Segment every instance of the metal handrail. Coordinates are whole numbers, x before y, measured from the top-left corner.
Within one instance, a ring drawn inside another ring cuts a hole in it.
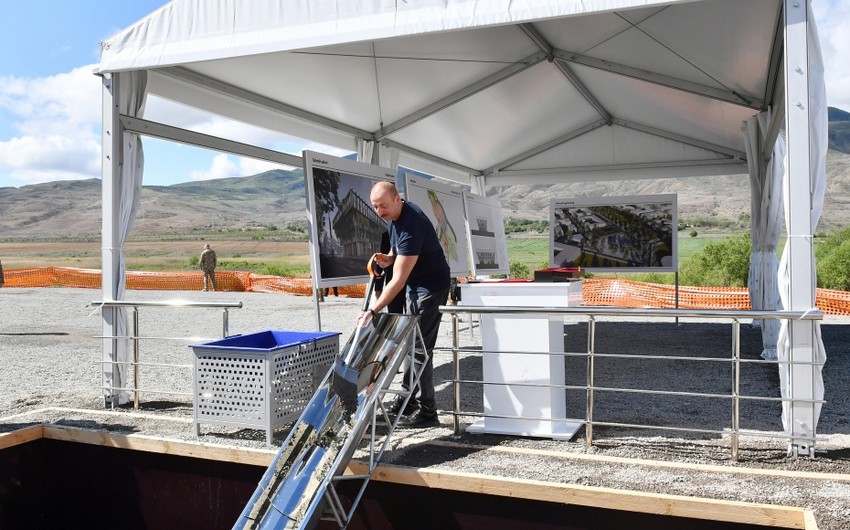
[[[452,412],[455,436],[460,436],[460,417],[465,416],[552,421],[551,418],[537,418],[498,416],[485,413],[463,412],[461,408],[460,384],[480,384],[558,388],[586,391],[586,416],[584,420],[586,445],[592,447],[593,425],[709,433],[716,434],[716,430],[699,429],[679,427],[616,423],[594,421],[594,392],[627,392],[659,395],[686,396],[730,399],[732,403],[731,433],[732,459],[738,460],[739,440],[741,434],[766,436],[762,433],[745,431],[740,428],[740,401],[752,400],[806,403],[814,405],[825,403],[820,399],[781,398],[741,395],[740,390],[740,368],[742,363],[764,363],[782,365],[823,365],[818,362],[802,362],[771,360],[745,360],[740,357],[740,319],[823,320],[823,314],[820,310],[800,311],[703,310],[677,309],[643,309],[596,307],[538,307],[449,305],[439,307],[442,313],[450,314],[452,319],[452,339],[454,403]],[[598,316],[619,317],[662,317],[687,318],[732,319],[732,358],[720,359],[716,358],[649,355],[602,354],[595,351],[596,321]],[[472,350],[459,348],[459,315],[464,313],[476,314],[569,315],[587,317],[587,353],[565,352],[515,352]],[[675,360],[723,362],[732,364],[732,394],[714,394],[595,386],[595,359],[604,357],[627,358],[641,360]],[[459,356],[461,352],[482,355],[503,353],[571,357],[583,357],[587,359],[586,386],[527,383],[500,383],[480,381],[460,380]],[[813,442],[817,436],[813,433],[809,438],[793,436]]]
[[[222,323],[222,338],[229,337],[229,309],[242,308],[242,301],[221,301],[215,302],[179,300],[178,299],[162,301],[115,300],[93,301],[90,305],[100,308],[132,308],[132,333],[128,336],[98,336],[94,338],[103,339],[127,339],[133,342],[133,361],[129,363],[116,361],[102,361],[98,364],[108,363],[114,365],[118,364],[131,365],[133,369],[133,388],[122,388],[102,385],[102,390],[117,391],[133,391],[134,399],[134,408],[139,410],[140,402],[140,367],[146,365],[154,366],[150,363],[140,363],[139,342],[144,339],[181,340],[177,337],[150,337],[140,336],[138,311],[140,307],[179,308],[210,308],[223,310]],[[148,390],[144,392],[153,393],[179,395],[186,395],[185,393],[155,390]],[[187,365],[167,365],[176,368],[185,368]]]
[[[451,314],[471,313],[478,314],[530,314],[596,316],[655,317],[697,318],[764,319],[822,320],[824,315],[820,310],[796,311],[736,310],[716,310],[635,308],[601,307],[584,306],[574,307],[505,306],[443,305],[438,308],[442,313]]]

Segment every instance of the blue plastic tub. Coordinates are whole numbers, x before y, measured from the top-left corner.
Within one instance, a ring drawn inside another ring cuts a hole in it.
[[[193,348],[201,348],[207,350],[220,350],[265,353],[302,344],[308,344],[323,339],[341,335],[336,332],[306,332],[271,330],[266,330],[259,332],[243,335],[237,335],[211,342],[189,345]]]

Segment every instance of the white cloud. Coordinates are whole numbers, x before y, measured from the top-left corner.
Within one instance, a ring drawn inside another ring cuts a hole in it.
[[[144,118],[189,130],[242,143],[300,156],[301,150],[313,150],[335,156],[345,156],[351,152],[346,150],[306,141],[278,132],[246,124],[224,117],[203,112],[172,101],[153,96],[149,97]]]
[[[0,107],[10,119],[12,137],[0,141],[0,166],[10,178],[23,184],[95,177],[100,176],[100,128],[101,114],[99,78],[93,75],[91,66],[85,66],[58,75],[41,78],[0,77]]]
[[[261,160],[249,158],[239,158],[239,166],[243,176],[253,175],[276,169],[290,169],[289,167],[281,166],[281,165]]]
[[[192,129],[196,131],[213,136],[227,139],[250,145],[254,145],[267,148],[280,139],[281,134],[218,116],[211,116],[207,121]]]
[[[159,122],[186,129],[195,130],[202,126],[211,119],[211,115],[203,111],[153,95],[149,95],[146,100],[146,106],[144,116],[148,120]]]
[[[192,181],[210,180],[214,179],[241,176],[238,165],[232,161],[228,155],[224,154],[220,154],[213,157],[212,164],[209,169],[191,171],[189,176]]]
[[[172,101],[153,96],[149,98],[146,108],[145,118],[196,132],[281,152],[300,156],[302,150],[311,150],[341,157],[350,154],[349,151],[302,140],[277,132],[243,123],[224,117],[203,112]],[[290,167],[256,159],[239,157],[234,155],[219,154],[214,157],[209,168],[190,172],[189,178],[193,181],[252,175],[275,169],[291,169]]]
[[[240,157],[224,154],[218,154],[213,159],[211,165],[208,169],[195,171],[190,172],[190,179],[194,181],[207,180],[222,178],[248,176],[257,174],[276,169],[290,169],[283,166],[262,160]]]
[[[163,99],[152,95],[148,100],[145,113],[145,118],[177,127],[246,144],[269,148],[285,136],[280,133],[257,127],[216,115],[207,113],[172,101]]]
[[[312,142],[299,142],[295,140],[278,143],[275,148],[282,151],[296,154],[300,156],[302,150],[307,150],[326,154],[339,157],[344,157],[352,153],[352,151],[329,146]]]
[[[13,125],[23,135],[42,134],[46,132],[72,133],[95,126],[99,129],[101,118],[101,81],[92,72],[93,66],[84,66],[68,72],[42,78],[26,78],[6,77],[0,78],[0,105],[21,119]]]
[[[815,15],[824,62],[828,105],[850,112],[850,39],[847,32],[847,26],[850,21],[850,3],[845,0],[819,0],[812,3],[812,7]]]

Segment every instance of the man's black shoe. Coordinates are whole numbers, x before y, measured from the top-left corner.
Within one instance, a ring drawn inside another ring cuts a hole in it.
[[[398,420],[398,426],[413,427],[437,425],[439,423],[436,411],[426,411],[420,407],[414,414],[403,416]]]
[[[406,397],[398,394],[387,410],[388,414],[392,416],[397,416],[402,409]],[[405,416],[413,414],[418,408],[418,403],[416,399],[411,398],[400,415]]]

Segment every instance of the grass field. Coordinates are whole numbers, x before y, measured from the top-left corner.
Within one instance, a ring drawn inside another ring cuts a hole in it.
[[[174,241],[131,241],[125,244],[125,253],[128,270],[161,272],[166,271],[188,271],[197,269],[196,263],[205,242],[209,242],[217,254],[220,270],[236,270],[292,276],[309,276],[310,265],[309,246],[304,242],[257,240],[245,239]],[[49,241],[51,242],[0,243],[0,260],[6,270],[48,266],[57,266],[96,269],[101,269],[101,243],[97,241]]]
[[[128,241],[124,247],[128,270],[161,272],[196,270],[197,259],[205,243],[209,242],[218,255],[220,270],[236,270],[285,276],[310,276],[309,246],[307,242],[285,241],[234,234],[223,234],[197,239],[140,239]],[[87,241],[0,242],[0,259],[5,269],[16,269],[49,266],[59,266],[92,269],[101,269],[101,242]],[[547,234],[523,235],[508,237],[507,244],[510,260],[525,263],[532,271],[547,265],[549,257],[549,242]],[[708,242],[732,236],[728,233],[709,233],[692,238],[685,235],[678,240],[679,260],[680,264],[702,249]]]

